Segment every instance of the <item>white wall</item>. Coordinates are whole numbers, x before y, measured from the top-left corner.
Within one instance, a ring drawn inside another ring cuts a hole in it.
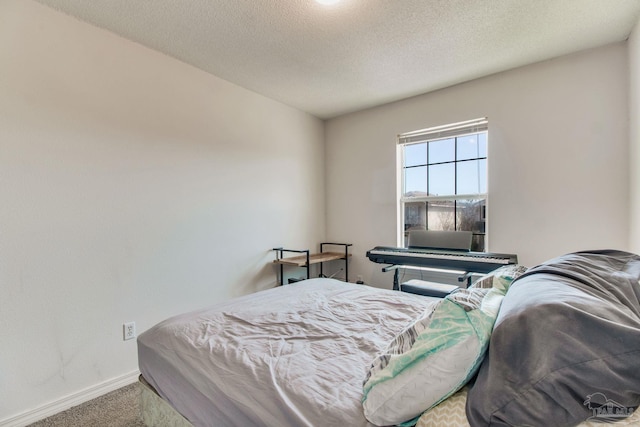
[[[630,221],[629,246],[631,251],[635,253],[640,253],[640,20],[636,25],[628,41],[630,87],[629,91],[630,145]]]
[[[597,248],[627,249],[629,224],[628,107],[628,71],[626,42],[613,45],[513,70],[413,98],[330,120],[326,126],[327,208],[327,238],[354,242],[353,275],[362,274],[366,282],[381,286],[391,286],[391,273],[380,274],[380,266],[367,260],[364,253],[375,245],[396,245],[396,137],[399,133],[486,116],[489,120],[489,202],[488,213],[489,251],[517,253],[521,263],[529,266],[570,251]]]
[[[272,246],[313,247],[324,237],[324,122],[224,81],[168,57],[27,0],[0,0],[0,422],[81,390],[137,370],[136,342],[122,340],[122,322],[135,320],[139,333],[167,316],[275,285]]]

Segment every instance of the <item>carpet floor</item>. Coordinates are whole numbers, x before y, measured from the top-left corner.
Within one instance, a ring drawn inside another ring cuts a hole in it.
[[[86,426],[109,427],[145,427],[140,417],[139,402],[138,398],[140,391],[138,382],[136,382],[87,402],[32,424],[28,427],[82,427]]]

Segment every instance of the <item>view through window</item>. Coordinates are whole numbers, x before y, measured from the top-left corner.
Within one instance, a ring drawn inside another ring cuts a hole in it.
[[[487,171],[487,150],[488,130],[486,118],[469,121],[399,135],[399,149],[401,157],[401,169],[402,191],[400,199],[401,237],[406,247],[408,232],[412,230],[460,230],[473,232],[472,251],[485,251],[486,241]]]

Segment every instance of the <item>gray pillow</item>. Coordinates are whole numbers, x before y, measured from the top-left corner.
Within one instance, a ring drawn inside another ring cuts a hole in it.
[[[489,351],[469,392],[467,403],[467,416],[471,425],[494,426],[572,426],[586,420],[607,421],[606,416],[615,415],[619,418],[631,414],[640,403],[640,256],[618,251],[594,251],[568,254],[531,269],[514,281],[504,299],[490,340]]]

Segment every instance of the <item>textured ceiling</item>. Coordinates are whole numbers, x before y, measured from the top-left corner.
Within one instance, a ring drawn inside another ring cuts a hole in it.
[[[310,0],[38,0],[39,2],[190,64],[226,80],[322,118],[327,118],[419,94],[527,64],[626,39],[640,16],[640,0],[343,0],[334,6],[325,6]]]

